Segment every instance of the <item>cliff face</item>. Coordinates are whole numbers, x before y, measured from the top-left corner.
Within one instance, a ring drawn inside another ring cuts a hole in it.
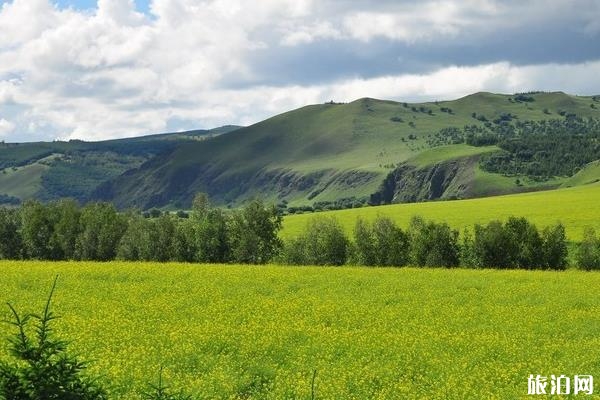
[[[405,163],[400,165],[387,176],[377,192],[371,195],[371,204],[405,203],[441,199],[455,199],[468,197],[468,193],[473,180],[474,171],[476,167],[479,156],[473,156],[436,163],[425,167],[417,167]]]

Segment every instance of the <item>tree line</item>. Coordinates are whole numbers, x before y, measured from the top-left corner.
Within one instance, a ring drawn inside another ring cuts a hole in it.
[[[211,206],[205,194],[195,197],[190,213],[159,213],[153,218],[136,211],[120,213],[109,203],[91,203],[81,208],[74,200],[61,200],[45,204],[35,201],[27,201],[19,208],[0,208],[0,259],[15,259],[104,261],[117,260],[141,261],[263,264],[273,262],[294,265],[340,265],[446,267],[546,269],[563,270],[573,261],[581,269],[600,269],[600,241],[592,228],[586,228],[582,242],[572,247],[575,251],[570,258],[564,226],[559,223],[540,230],[525,218],[511,217],[504,222],[498,221],[475,225],[461,233],[447,224],[414,217],[404,230],[388,217],[379,216],[371,222],[358,219],[351,235],[347,235],[335,217],[317,216],[310,219],[301,235],[282,241],[279,237],[283,218],[277,207],[255,200],[238,210],[224,210]]]
[[[560,224],[553,225],[540,231],[525,218],[510,217],[506,222],[492,221],[485,225],[476,224],[472,230],[465,230],[462,236],[447,224],[427,221],[420,217],[414,217],[405,231],[388,218],[379,216],[372,222],[357,220],[351,240],[346,234],[339,223],[333,218],[312,218],[302,234],[286,243],[282,252],[281,261],[288,264],[336,265],[351,264],[374,266],[462,267],[482,268],[566,269],[568,262],[568,249],[564,226]],[[600,246],[596,246],[596,252],[600,252]]]
[[[27,201],[19,208],[0,208],[0,259],[10,259],[106,261],[114,260],[167,261],[221,263],[231,262],[259,264],[269,262],[282,246],[278,233],[281,228],[282,218],[275,207],[266,205],[260,201],[252,201],[240,210],[226,211],[210,206],[206,195],[199,195],[194,200],[192,210],[187,219],[166,212],[157,218],[145,218],[140,212],[134,211],[119,213],[111,203],[90,203],[81,208],[74,200],[61,200],[45,204],[35,201]]]

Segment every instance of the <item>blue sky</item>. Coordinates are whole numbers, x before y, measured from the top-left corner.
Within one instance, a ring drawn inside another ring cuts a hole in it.
[[[364,96],[402,101],[425,101],[457,98],[478,91],[510,93],[533,90],[560,91],[582,95],[600,95],[600,0],[418,0],[343,0],[147,0],[0,0],[0,140],[23,141],[79,138],[91,140],[237,124],[247,125],[303,105],[328,101],[350,101]]]
[[[58,5],[61,8],[66,8],[70,7],[81,10],[88,10],[96,8],[97,4],[96,0],[54,0],[53,3]],[[147,13],[149,12],[149,1],[145,0],[135,0],[134,2],[137,10]]]

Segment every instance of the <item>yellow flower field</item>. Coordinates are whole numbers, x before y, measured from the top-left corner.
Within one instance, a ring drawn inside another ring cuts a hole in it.
[[[147,382],[155,381],[161,366],[166,383],[208,399],[311,399],[311,377],[316,369],[315,399],[501,399],[526,398],[528,374],[561,375],[592,374],[600,381],[600,274],[576,271],[556,272],[482,270],[335,268],[264,266],[105,263],[0,262],[0,300],[11,302],[19,310],[40,312],[55,274],[60,274],[53,310],[63,317],[55,323],[58,334],[72,341],[71,348],[91,362],[90,372],[102,374],[111,384],[114,399],[140,399],[135,393]],[[0,328],[0,336],[6,337],[12,330],[4,323]],[[0,309],[0,318],[11,318],[7,306]],[[0,358],[7,358],[5,339],[0,346]]]

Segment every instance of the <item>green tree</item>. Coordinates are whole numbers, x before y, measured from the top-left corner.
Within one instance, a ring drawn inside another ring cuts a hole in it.
[[[466,267],[473,268],[479,266],[477,260],[475,249],[475,241],[473,235],[469,229],[465,229],[462,236],[462,243],[460,249],[460,265]]]
[[[76,240],[75,253],[77,259],[84,260],[108,261],[115,258],[119,243],[127,228],[127,223],[125,217],[119,215],[113,205],[108,203],[90,203],[81,210],[80,225],[82,230]]]
[[[477,267],[492,268],[510,268],[514,266],[514,255],[519,251],[511,237],[504,228],[503,224],[499,221],[490,221],[485,227],[478,224],[474,226],[474,249],[475,263]]]
[[[512,267],[530,269],[543,267],[544,263],[543,242],[536,227],[525,218],[510,217],[505,224],[505,229],[512,243],[512,247],[518,250],[512,254],[513,256]]]
[[[0,207],[0,259],[20,259],[23,254],[23,247],[21,233],[21,217],[18,209],[11,209],[3,207]]]
[[[375,247],[372,228],[369,223],[360,218],[356,222],[354,230],[354,241],[356,261],[359,265],[364,265],[369,266],[376,265],[377,261],[376,260]]]
[[[354,237],[357,260],[361,265],[395,266],[402,266],[407,264],[409,259],[409,242],[408,235],[404,232],[390,219],[386,217],[379,216],[370,224],[359,219],[356,224],[354,232]]]
[[[187,220],[180,220],[176,226],[174,226],[173,251],[175,259],[180,261],[191,262],[195,261],[200,262],[216,263],[228,261],[230,251],[227,228],[227,219],[222,210],[211,207],[208,197],[205,193],[199,193],[195,197],[192,203],[192,210],[191,214]]]
[[[197,261],[197,257],[198,249],[195,234],[195,222],[191,219],[185,218],[187,219],[180,219],[176,225],[173,240],[173,244],[174,260],[181,262],[192,262]]]
[[[435,267],[455,267],[459,265],[459,256],[458,231],[452,229],[445,223],[427,222],[419,217],[413,217],[410,223],[409,229],[409,233],[411,248],[411,260],[416,266]]]
[[[147,260],[150,252],[149,246],[150,248],[149,232],[151,223],[148,219],[144,218],[137,212],[131,212],[128,216],[127,228],[119,242],[116,257],[121,260],[138,261]]]
[[[37,201],[26,201],[21,208],[21,216],[22,220],[21,227],[21,233],[25,255],[29,259],[50,260],[61,259],[60,248],[57,243],[52,240],[54,232],[55,214],[49,212],[49,208]]]
[[[565,229],[563,225],[559,223],[553,226],[547,227],[542,231],[543,250],[544,258],[543,256],[544,263],[543,263],[546,268],[563,270],[566,269],[568,261],[567,262],[568,252]]]
[[[152,254],[152,260],[162,262],[170,261],[174,259],[174,238],[176,230],[175,223],[172,216],[167,213],[163,213],[160,217],[156,218],[151,224],[153,233],[151,237],[152,242],[150,247],[153,249]]]
[[[55,222],[53,231],[50,239],[51,243],[59,249],[61,259],[74,259],[75,255],[75,245],[77,237],[79,234],[79,227],[80,210],[76,201],[69,199],[63,199],[55,203],[49,208],[49,212],[53,213]]]
[[[233,213],[229,219],[228,230],[231,248],[231,253],[232,261],[243,263],[263,264],[271,260],[276,253],[281,249],[282,243],[278,236],[278,233],[282,226],[282,217],[275,206],[266,206],[261,200],[253,200],[242,209]]]
[[[576,261],[579,268],[586,270],[596,270],[600,269],[600,242],[593,227],[586,226],[584,230],[582,242],[579,245],[576,257]]]
[[[339,223],[335,218],[323,217],[313,217],[308,222],[303,233],[299,236],[286,242],[283,253],[283,261],[290,264],[311,265],[344,265],[349,257],[350,243]]]

